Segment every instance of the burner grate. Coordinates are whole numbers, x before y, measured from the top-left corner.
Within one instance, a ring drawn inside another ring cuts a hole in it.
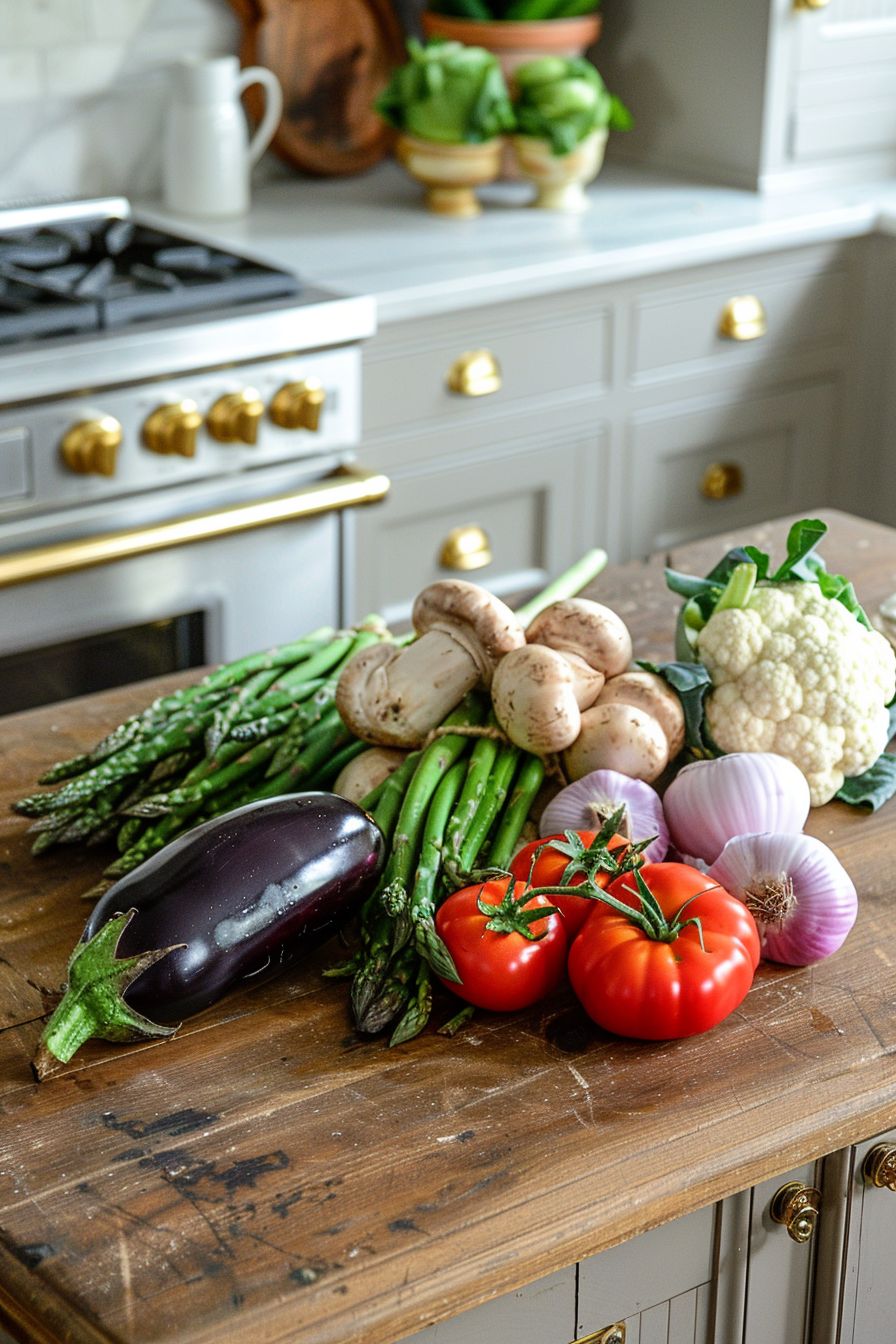
[[[50,224],[0,234],[0,342],[121,327],[138,322],[295,295],[302,289],[295,276],[195,241],[140,224],[130,218],[107,217]]]

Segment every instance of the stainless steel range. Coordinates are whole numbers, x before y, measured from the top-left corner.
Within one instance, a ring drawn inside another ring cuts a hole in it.
[[[0,212],[0,714],[162,672],[233,657],[343,619],[347,509],[383,497],[389,481],[352,465],[360,434],[360,341],[374,329],[373,301],[326,294],[285,272],[143,223],[118,199]]]

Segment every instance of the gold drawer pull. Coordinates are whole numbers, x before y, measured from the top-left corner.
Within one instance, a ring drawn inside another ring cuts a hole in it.
[[[441,568],[458,571],[472,571],[486,566],[492,562],[493,556],[490,539],[484,529],[474,523],[455,528],[447,535],[440,549],[438,561]]]
[[[896,1145],[890,1144],[878,1144],[869,1151],[864,1160],[862,1168],[863,1175],[868,1182],[879,1188],[885,1188],[896,1192]]]
[[[784,1225],[791,1239],[799,1243],[805,1243],[812,1239],[817,1223],[821,1201],[821,1193],[817,1188],[807,1186],[795,1181],[786,1184],[779,1189],[773,1197],[770,1208],[770,1214],[773,1220]]]
[[[765,310],[759,299],[751,294],[730,298],[722,310],[718,329],[720,337],[741,342],[753,340],[766,335],[767,325]]]
[[[489,395],[500,390],[502,383],[501,369],[496,357],[485,348],[466,352],[457,358],[449,369],[446,380],[449,390],[457,394],[470,397]]]
[[[741,494],[744,488],[744,476],[742,468],[737,463],[712,463],[704,471],[700,485],[700,493],[709,500],[723,500]]]
[[[794,0],[794,8],[798,10],[820,10],[828,7],[830,0]]]
[[[626,1338],[626,1326],[623,1320],[604,1327],[593,1333],[572,1342],[572,1344],[625,1344]]]

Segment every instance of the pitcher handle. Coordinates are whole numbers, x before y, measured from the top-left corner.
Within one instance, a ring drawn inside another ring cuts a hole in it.
[[[283,99],[281,85],[273,72],[264,67],[255,66],[242,69],[236,85],[240,96],[250,86],[256,83],[261,84],[265,91],[265,107],[263,116],[249,144],[248,157],[250,166],[255,164],[268,146],[278,126],[283,111]]]

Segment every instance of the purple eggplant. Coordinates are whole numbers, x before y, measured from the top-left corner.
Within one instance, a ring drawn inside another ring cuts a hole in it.
[[[254,802],[205,823],[183,835],[114,884],[97,903],[70,960],[65,995],[46,1026],[33,1067],[39,1078],[53,1071],[91,1037],[118,1041],[173,1034],[181,1020],[205,1009],[246,980],[275,973],[330,935],[373,889],[383,864],[385,843],[373,819],[358,806],[331,793],[310,792]]]

